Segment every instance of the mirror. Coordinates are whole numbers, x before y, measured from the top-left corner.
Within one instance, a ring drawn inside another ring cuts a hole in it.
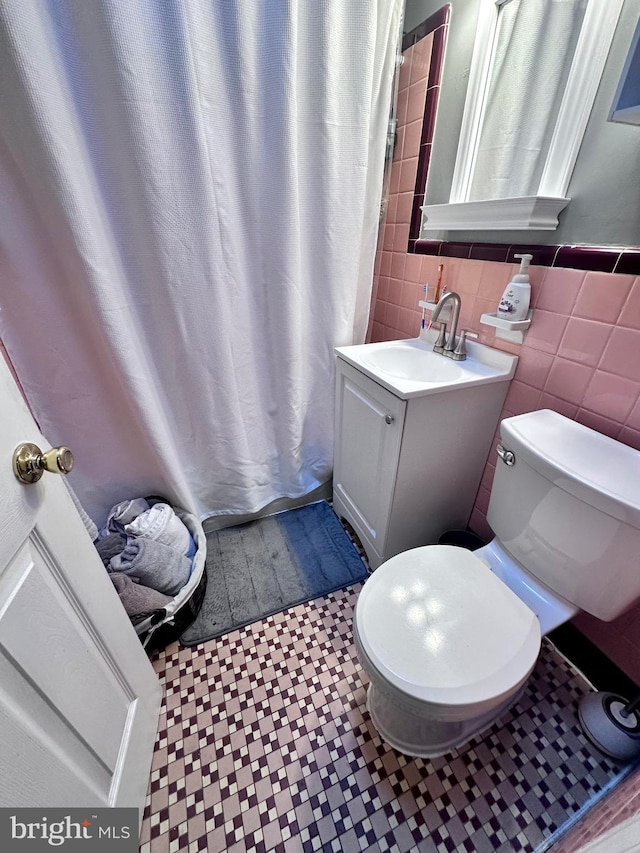
[[[563,198],[571,200],[561,212],[552,210],[539,217],[535,206],[519,220],[503,211],[491,222],[483,210],[481,219],[442,220],[438,226],[423,222],[419,235],[424,239],[471,243],[489,240],[493,243],[556,244],[631,247],[640,245],[640,196],[635,182],[628,179],[629,174],[636,174],[640,165],[640,131],[637,126],[610,121],[611,106],[635,32],[640,8],[640,0],[616,0],[613,4],[599,0],[585,0],[588,11],[600,7],[602,15],[611,15],[613,6],[621,6],[610,49],[604,51],[603,68],[595,82],[595,97],[574,99],[573,114],[567,110],[564,125],[570,129],[581,123],[584,129],[570,158],[566,183],[561,171],[547,170],[547,187],[558,176],[557,186],[565,186],[564,191],[545,191],[531,197],[549,207]],[[425,172],[425,182],[416,186],[416,206],[424,204],[433,208],[450,206],[460,142],[464,129],[465,101],[468,96],[468,76],[472,63],[477,32],[486,3],[495,4],[492,0],[452,0],[447,30],[447,52],[439,88],[441,102],[434,134],[435,107],[425,106],[425,134],[431,134],[428,144],[421,148],[419,168]],[[437,4],[428,0],[407,0],[406,24],[410,26],[412,16],[428,14]],[[588,60],[581,60],[574,74],[586,79],[592,69]],[[556,137],[556,148],[563,155],[569,147],[568,137],[563,133]],[[412,217],[409,251],[415,251],[416,220]],[[588,50],[601,51],[603,40],[596,39]],[[513,79],[514,88],[523,85],[523,80]],[[461,207],[479,202],[462,202]],[[557,228],[551,220],[559,220]],[[550,221],[554,230],[548,230]]]

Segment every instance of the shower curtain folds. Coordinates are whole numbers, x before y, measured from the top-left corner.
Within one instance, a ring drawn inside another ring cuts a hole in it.
[[[330,479],[332,463],[333,347],[365,340],[394,57],[401,12],[401,0],[337,0],[246,2],[239,0],[57,0],[5,0],[0,6],[0,190],[3,196],[0,242],[0,332],[40,426],[50,440],[72,446],[76,459],[72,485],[89,513],[99,522],[116,501],[145,494],[161,494],[200,517],[256,512],[277,498],[303,496]]]

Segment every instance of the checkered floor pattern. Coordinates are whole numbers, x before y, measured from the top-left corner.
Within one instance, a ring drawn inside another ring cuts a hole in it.
[[[545,639],[540,658],[521,701],[504,719],[466,749],[434,760],[410,759],[393,751],[377,735],[365,707],[367,679],[356,658],[350,625],[359,586],[318,599],[196,647],[183,649],[174,644],[153,657],[165,690],[141,838],[141,853],[277,851],[283,853],[318,851],[395,851],[492,853],[496,851],[531,851],[618,773],[620,768],[597,752],[582,736],[575,714],[576,701],[590,688]]]

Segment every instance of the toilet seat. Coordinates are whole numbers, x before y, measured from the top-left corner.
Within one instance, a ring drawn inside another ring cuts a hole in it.
[[[358,640],[369,661],[382,679],[412,699],[441,706],[477,705],[511,694],[526,680],[538,657],[541,639],[540,627],[537,617],[510,589],[495,576],[484,562],[470,552],[457,547],[435,545],[408,550],[388,560],[367,580],[359,597],[355,614],[355,626]]]

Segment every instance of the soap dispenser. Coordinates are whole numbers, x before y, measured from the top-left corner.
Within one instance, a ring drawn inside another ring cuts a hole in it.
[[[527,319],[530,302],[531,287],[528,272],[528,267],[533,256],[529,254],[521,254],[513,256],[521,260],[519,271],[508,284],[504,291],[499,304],[497,312],[497,317],[513,321],[518,321]]]

